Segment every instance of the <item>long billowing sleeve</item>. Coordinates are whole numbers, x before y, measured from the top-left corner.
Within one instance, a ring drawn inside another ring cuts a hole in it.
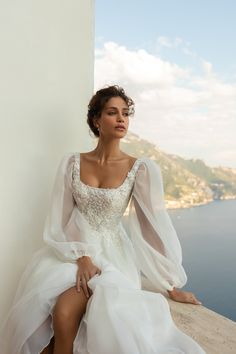
[[[185,271],[182,266],[182,252],[178,237],[165,207],[163,184],[161,172],[159,165],[150,159],[145,157],[140,164],[137,172],[130,201],[127,225],[130,236],[136,253],[138,267],[155,289],[161,292],[165,292],[174,288],[181,288],[187,283],[187,277]]]
[[[72,180],[74,161],[74,153],[67,153],[62,159],[57,170],[51,198],[51,202],[46,220],[43,235],[44,242],[54,251],[59,258],[65,261],[70,261],[74,262],[79,258],[85,255],[89,256],[93,259],[101,250],[99,245],[96,242],[92,242],[90,237],[90,226],[79,210],[75,202],[72,191]]]

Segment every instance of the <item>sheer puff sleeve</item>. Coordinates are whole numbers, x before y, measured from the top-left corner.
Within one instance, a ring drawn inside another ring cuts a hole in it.
[[[43,235],[44,242],[50,247],[61,260],[66,261],[76,262],[77,259],[83,256],[89,256],[93,260],[96,255],[101,252],[101,250],[98,244],[91,242],[91,238],[89,238],[90,228],[88,223],[79,210],[75,202],[72,191],[72,179],[74,163],[74,153],[69,153],[64,155],[59,165],[57,170],[52,192],[49,210],[47,215]]]
[[[137,171],[130,201],[127,226],[135,250],[138,267],[155,290],[166,293],[168,289],[172,291],[174,287],[179,288],[183,287],[187,281],[187,277],[184,269],[182,266],[182,252],[180,243],[165,206],[163,184],[161,171],[159,165],[150,159],[146,157],[142,159]]]

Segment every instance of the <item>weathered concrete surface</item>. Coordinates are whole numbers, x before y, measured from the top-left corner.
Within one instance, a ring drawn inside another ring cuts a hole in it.
[[[196,305],[177,302],[172,300],[167,296],[165,296],[170,306],[172,317],[178,328],[191,337],[205,350],[207,354],[236,354],[236,322],[233,321],[201,305]],[[155,291],[150,283],[144,278],[142,278],[142,289],[149,291]]]
[[[180,303],[167,298],[171,311],[172,317],[178,328],[190,336],[200,344],[207,354],[236,354],[236,322],[233,321],[201,305],[196,305]]]

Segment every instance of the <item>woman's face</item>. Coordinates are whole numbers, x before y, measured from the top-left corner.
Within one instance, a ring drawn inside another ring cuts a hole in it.
[[[114,97],[110,99],[105,105],[100,117],[97,121],[97,125],[99,126],[99,130],[100,136],[112,137],[121,138],[126,135],[128,129],[129,123],[129,110],[128,106],[124,100],[120,97]]]

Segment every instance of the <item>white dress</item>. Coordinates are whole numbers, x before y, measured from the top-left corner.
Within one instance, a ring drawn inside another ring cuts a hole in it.
[[[205,354],[204,350],[191,338],[178,329],[172,320],[168,302],[164,295],[174,287],[179,288],[185,285],[187,278],[182,265],[182,255],[180,243],[165,207],[161,171],[159,165],[147,157],[137,159],[124,181],[118,188],[98,188],[86,185],[80,179],[80,153],[66,153],[59,165],[52,193],[51,203],[45,225],[43,236],[46,246],[34,253],[20,280],[12,307],[0,330],[0,346],[1,354],[39,354],[48,344],[53,335],[52,310],[58,296],[67,289],[76,285],[76,275],[78,268],[75,260],[84,255],[90,256],[94,264],[101,269],[101,275],[96,274],[88,282],[88,286],[93,292],[87,303],[86,311],[81,321],[74,343],[72,354]],[[147,291],[143,286],[144,280],[152,284],[154,291]]]

